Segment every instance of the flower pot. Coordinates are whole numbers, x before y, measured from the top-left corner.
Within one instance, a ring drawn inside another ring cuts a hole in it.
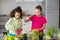
[[[51,38],[51,36],[47,35],[46,34],[46,39],[44,40],[50,40]]]
[[[58,34],[58,39],[60,39],[60,34]]]

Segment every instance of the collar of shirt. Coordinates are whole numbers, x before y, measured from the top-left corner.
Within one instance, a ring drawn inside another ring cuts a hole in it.
[[[16,20],[20,20],[21,19],[16,19],[15,17],[12,19]]]

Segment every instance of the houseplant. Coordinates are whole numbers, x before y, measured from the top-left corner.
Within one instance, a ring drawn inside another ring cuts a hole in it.
[[[51,39],[49,38],[53,37],[54,33],[56,33],[57,30],[56,30],[55,26],[50,26],[52,27],[48,27],[47,30],[46,34],[46,38]]]
[[[58,33],[58,37],[60,40],[60,29],[59,27]]]

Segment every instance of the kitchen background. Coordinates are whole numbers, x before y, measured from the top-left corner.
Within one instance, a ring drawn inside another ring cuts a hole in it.
[[[22,8],[24,13],[26,14],[30,14],[33,15],[34,13],[34,9],[36,5],[41,5],[43,8],[43,14],[46,18],[48,23],[47,22],[47,27],[46,28],[51,26],[55,26],[58,30],[59,22],[59,0],[0,0],[0,33],[5,32],[7,32],[7,30],[5,30],[4,26],[8,19],[9,19],[9,15],[12,10],[13,9],[18,6],[22,6],[20,7]],[[28,30],[29,31],[31,27],[31,22],[25,23],[24,23],[23,19],[24,21],[24,18],[22,19],[23,23],[23,30],[26,31]],[[47,30],[48,29],[45,29],[45,33]]]

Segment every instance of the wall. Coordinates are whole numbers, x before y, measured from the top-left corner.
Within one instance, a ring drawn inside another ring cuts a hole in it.
[[[47,0],[47,10],[46,8],[47,12],[47,17],[48,23],[46,24],[50,25],[53,25],[57,27],[58,27],[59,21],[59,0]]]
[[[11,10],[15,8],[17,6],[21,6],[23,10],[24,11],[31,14],[35,11],[33,11],[35,6],[42,3],[38,2],[40,3],[34,2],[26,2],[28,3],[24,2],[26,3],[21,2],[20,4],[20,2],[16,2],[16,0],[0,0],[0,3],[1,7],[0,5],[1,11],[0,13],[3,14],[9,14]],[[32,6],[32,4],[33,4],[33,5]],[[28,11],[27,12],[27,10],[28,10]]]
[[[1,3],[0,7],[1,5],[1,12],[0,13],[3,14],[9,14],[11,10],[15,8],[16,6],[16,2],[13,0],[0,0],[0,5]]]

